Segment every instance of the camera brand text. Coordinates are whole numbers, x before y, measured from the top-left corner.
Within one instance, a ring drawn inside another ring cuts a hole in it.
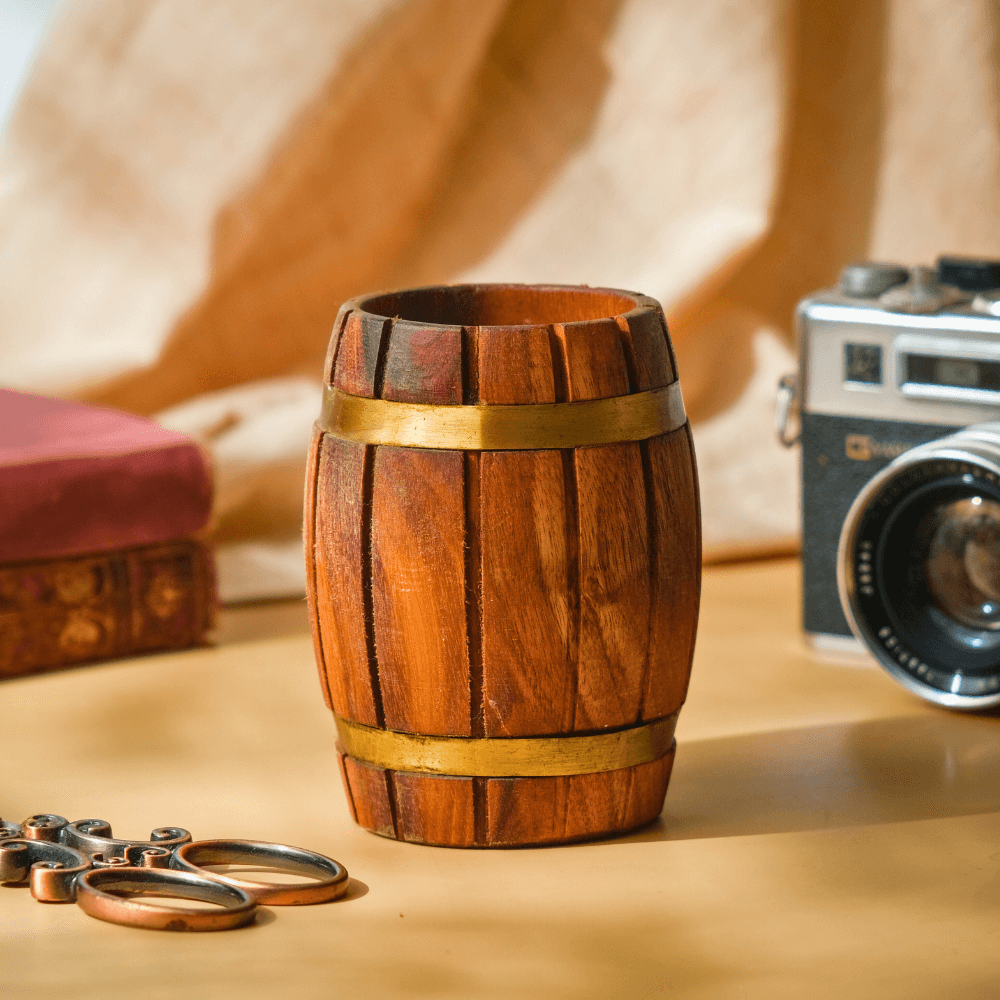
[[[859,461],[868,461],[874,458],[890,459],[895,458],[911,448],[913,444],[894,441],[880,441],[868,435],[850,434],[845,437],[845,453],[847,458]]]

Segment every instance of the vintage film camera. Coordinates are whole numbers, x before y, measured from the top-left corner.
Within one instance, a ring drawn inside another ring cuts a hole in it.
[[[779,433],[788,445],[787,414],[794,393],[800,414],[804,591],[803,625],[808,640],[821,655],[870,654],[900,683],[925,699],[953,708],[978,709],[1000,704],[1000,421],[1000,385],[1000,261],[941,256],[935,268],[866,263],[847,266],[837,287],[801,301],[797,314],[800,361],[798,377],[785,377],[779,388]]]

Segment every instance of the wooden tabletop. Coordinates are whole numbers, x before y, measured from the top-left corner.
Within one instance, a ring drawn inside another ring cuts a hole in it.
[[[354,827],[345,805],[333,753],[334,725],[320,698],[303,606],[283,605],[226,613],[217,648],[98,666],[0,685],[3,755],[0,816],[17,821],[39,811],[109,820],[117,836],[141,838],[157,825],[184,825],[198,838],[233,837],[282,841],[321,851],[345,863],[355,881],[348,899],[322,906],[267,908],[253,928],[213,934],[172,934],[101,924],[70,904],[39,904],[21,887],[0,887],[0,997],[119,998],[340,997],[489,998],[536,997],[551,1000],[618,997],[781,998],[865,996],[914,1000],[1000,996],[1000,719],[955,714],[920,703],[875,668],[831,667],[812,660],[798,637],[798,565],[782,561],[709,569],[689,702],[681,713],[675,769],[661,821],[631,836],[589,845],[504,851],[442,850],[381,839]]]

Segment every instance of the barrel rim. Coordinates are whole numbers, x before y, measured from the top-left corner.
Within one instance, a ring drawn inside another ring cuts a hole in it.
[[[429,330],[446,330],[461,326],[473,327],[480,326],[496,329],[524,330],[554,324],[565,327],[587,325],[621,316],[627,319],[650,311],[659,312],[661,308],[656,299],[638,292],[611,287],[565,284],[484,282],[418,286],[411,288],[392,289],[363,294],[348,300],[342,306],[342,312],[353,311],[384,320],[393,320]],[[380,300],[401,296],[430,296],[434,294],[469,295],[486,292],[500,294],[515,292],[519,290],[529,290],[540,293],[567,294],[596,297],[601,295],[621,299],[631,304],[628,309],[613,311],[601,311],[585,318],[561,320],[547,318],[518,323],[495,323],[470,321],[458,322],[438,322],[414,318],[370,308]]]

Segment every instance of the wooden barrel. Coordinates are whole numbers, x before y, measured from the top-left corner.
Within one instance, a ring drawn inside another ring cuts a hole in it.
[[[307,576],[317,661],[324,695],[337,720],[342,777],[356,822],[383,836],[435,845],[492,847],[561,842],[622,832],[653,820],[661,811],[674,755],[673,727],[688,685],[700,591],[700,521],[693,450],[662,310],[652,298],[610,289],[502,285],[427,288],[358,298],[341,307],[326,362],[324,410],[315,430],[306,490]]]

